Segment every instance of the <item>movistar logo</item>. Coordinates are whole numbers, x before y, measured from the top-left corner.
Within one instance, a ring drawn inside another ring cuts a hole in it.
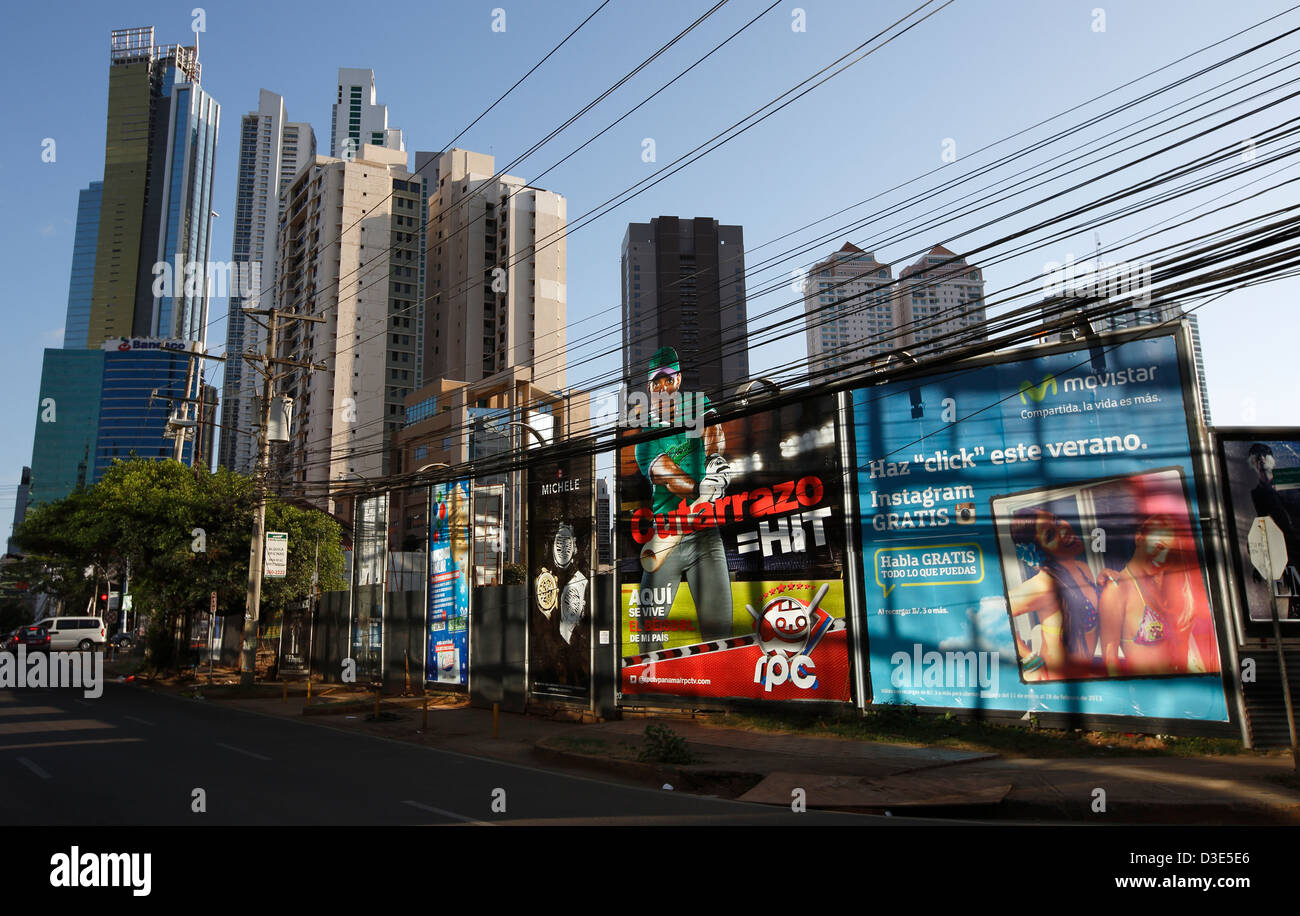
[[[1040,385],[1035,386],[1028,379],[1020,383],[1019,393],[1022,403],[1028,404],[1030,398],[1037,403],[1043,401],[1047,395],[1049,390],[1052,395],[1057,395],[1057,383],[1054,375],[1045,375]]]

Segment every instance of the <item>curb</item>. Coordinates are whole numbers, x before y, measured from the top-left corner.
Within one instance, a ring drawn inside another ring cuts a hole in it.
[[[1124,803],[1113,807],[1105,814],[1095,814],[1087,803],[1022,799],[1007,799],[998,804],[955,808],[940,805],[891,808],[894,812],[960,819],[976,817],[993,822],[1009,820],[1060,821],[1092,824],[1100,827],[1134,824],[1155,825],[1239,826],[1243,825],[1300,826],[1300,805],[1281,807],[1243,803]],[[752,771],[711,769],[616,760],[600,755],[562,749],[546,744],[551,739],[541,739],[534,745],[533,753],[544,761],[658,783],[668,782],[676,789],[687,791],[712,781],[760,782],[767,774]],[[819,810],[841,810],[852,813],[873,813],[887,808],[833,807]]]

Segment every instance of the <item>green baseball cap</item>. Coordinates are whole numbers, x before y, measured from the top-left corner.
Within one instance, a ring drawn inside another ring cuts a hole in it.
[[[667,346],[659,348],[651,359],[649,366],[649,378],[652,382],[659,375],[669,373],[675,374],[680,372],[680,366],[677,352],[674,348]]]

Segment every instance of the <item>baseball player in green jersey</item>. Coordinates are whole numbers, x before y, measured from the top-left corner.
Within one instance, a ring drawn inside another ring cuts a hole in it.
[[[676,430],[660,438],[637,444],[635,451],[638,467],[652,485],[652,512],[657,516],[673,513],[684,502],[690,505],[722,499],[731,478],[731,468],[722,453],[726,445],[721,425],[687,430],[685,416],[656,415],[654,426]],[[723,541],[718,529],[711,527],[685,534],[658,559],[658,567],[644,571],[640,588],[654,590],[668,587],[666,610],[670,609],[685,575],[696,610],[699,631],[705,642],[732,636],[732,606],[730,580]],[[657,397],[680,411],[681,397],[668,399],[663,396],[680,394],[681,372],[676,350],[663,346],[652,357],[649,372],[652,404]],[[696,414],[699,418],[714,411],[703,394],[697,394]]]

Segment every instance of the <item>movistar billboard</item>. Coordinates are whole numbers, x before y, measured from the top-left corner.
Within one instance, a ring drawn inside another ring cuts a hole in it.
[[[864,612],[871,691],[875,703],[1226,721],[1228,716],[1199,526],[1201,494],[1196,485],[1176,338],[1172,334],[1061,352],[1029,351],[1023,359],[979,364],[853,393]]]

